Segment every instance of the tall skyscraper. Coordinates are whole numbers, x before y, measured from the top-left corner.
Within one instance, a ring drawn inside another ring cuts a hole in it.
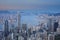
[[[53,22],[51,18],[50,17],[48,24],[49,33],[50,32],[54,31],[53,30]]]
[[[21,16],[19,12],[20,11],[17,12],[18,16],[18,28],[20,28],[21,24],[20,26]]]
[[[18,14],[17,17],[17,31],[16,40],[19,40],[20,32],[21,30],[20,19],[21,21],[20,16],[21,18],[19,11],[16,13]]]
[[[9,29],[8,20],[5,20],[4,27],[4,34],[5,40],[7,40],[7,36],[9,35]]]
[[[49,25],[48,23],[49,27],[48,25],[49,31],[50,32],[54,32],[55,26],[58,26],[58,22],[55,21],[58,20],[54,18],[56,17],[51,16],[49,19]]]

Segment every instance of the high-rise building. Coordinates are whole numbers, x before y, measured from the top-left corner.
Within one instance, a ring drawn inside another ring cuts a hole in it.
[[[24,38],[24,40],[27,40],[27,24],[22,24],[22,35]]]
[[[27,24],[22,24],[22,28],[23,30],[27,30]]]
[[[21,16],[19,12],[17,12],[18,16],[17,20],[18,18],[18,28],[20,29],[21,24],[20,26]]]
[[[48,27],[48,31],[51,32],[53,31],[53,22],[51,18],[49,18]]]
[[[48,25],[49,31],[50,32],[55,32],[57,27],[58,27],[58,23],[57,19],[54,18],[56,17],[51,16],[49,19]]]
[[[54,32],[56,32],[58,27],[58,22],[54,22]]]
[[[60,34],[60,23],[57,29],[57,34]]]
[[[8,20],[5,20],[4,27],[4,34],[5,40],[7,40],[8,37],[7,37],[9,34],[9,29]]]
[[[19,40],[20,32],[21,31],[20,28],[21,30],[20,19],[21,21],[20,16],[21,18],[19,11],[17,13],[17,23],[16,32],[15,36],[16,34],[16,40]]]

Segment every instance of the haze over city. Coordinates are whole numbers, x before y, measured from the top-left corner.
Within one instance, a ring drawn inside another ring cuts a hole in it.
[[[59,39],[60,40],[60,0],[0,0],[0,40],[55,40]]]

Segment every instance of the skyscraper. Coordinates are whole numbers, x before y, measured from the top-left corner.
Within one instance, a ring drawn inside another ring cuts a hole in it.
[[[52,26],[53,28],[53,23],[51,18],[49,18],[48,27],[50,33],[51,31],[52,33],[53,29]]]
[[[16,40],[19,40],[20,33],[21,29],[20,20],[20,14],[18,10],[17,15],[18,13],[17,18],[17,31]]]
[[[19,11],[17,12],[18,16],[18,27],[20,30],[20,25],[21,27],[20,22],[21,18],[20,20],[21,17]]]
[[[22,35],[24,38],[24,40],[27,40],[27,24],[22,24]]]
[[[5,20],[4,27],[4,34],[5,40],[7,40],[7,36],[9,35],[9,29],[8,20]]]
[[[58,27],[58,22],[55,22],[54,25],[54,32],[56,32]]]

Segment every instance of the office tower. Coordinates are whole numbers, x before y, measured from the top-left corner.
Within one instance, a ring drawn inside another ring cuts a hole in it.
[[[52,25],[52,19],[49,19],[48,25],[48,29],[50,30],[47,31],[51,32],[52,30],[51,31]]]
[[[48,26],[48,30],[49,32],[53,32],[54,30],[54,18],[49,18]]]
[[[60,23],[57,29],[57,34],[60,34]]]
[[[54,22],[54,32],[56,32],[58,27],[58,22]]]
[[[9,29],[8,20],[5,20],[4,27],[4,34],[5,40],[7,40],[9,33]]]
[[[58,24],[59,24],[56,32],[58,35],[60,39],[60,16],[58,19]]]
[[[27,34],[29,38],[31,34],[31,28],[28,29],[28,34]]]
[[[11,40],[15,39],[14,38],[14,26],[15,28],[14,24],[12,24],[10,29],[10,33],[11,37],[10,36]]]
[[[19,11],[16,13],[18,14],[17,17],[17,29],[16,33],[17,31],[16,40],[19,40],[20,33],[21,29],[20,31],[21,27],[20,22],[20,16],[21,18]]]
[[[22,35],[24,38],[24,40],[27,40],[27,24],[22,24]]]
[[[19,12],[17,12],[18,16],[18,26],[19,30],[21,25],[20,26],[21,16],[19,13]]]

